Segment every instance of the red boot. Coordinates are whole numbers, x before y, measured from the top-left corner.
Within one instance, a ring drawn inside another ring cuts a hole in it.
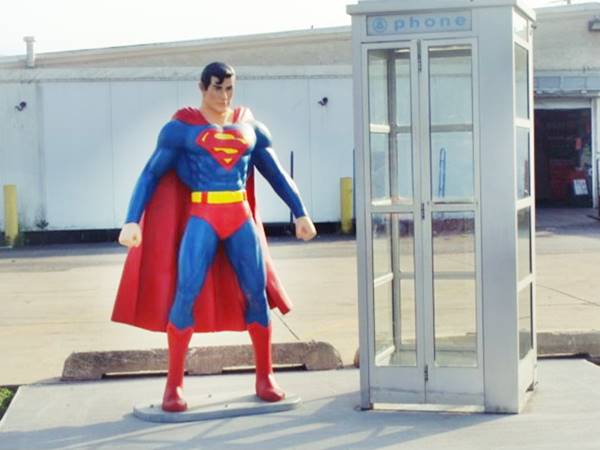
[[[187,410],[187,403],[182,397],[183,381],[185,365],[185,360],[188,347],[193,331],[193,326],[180,330],[169,322],[167,326],[167,330],[169,353],[169,362],[168,373],[165,390],[163,398],[162,409],[169,412],[181,412]]]
[[[256,370],[256,395],[263,400],[270,402],[276,402],[281,400],[285,397],[285,393],[278,385],[274,378],[272,367],[271,344],[271,324],[267,328],[256,323],[253,323],[248,326],[248,331],[252,341],[254,351]]]

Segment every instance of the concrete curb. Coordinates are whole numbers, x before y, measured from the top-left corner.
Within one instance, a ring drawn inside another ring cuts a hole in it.
[[[72,353],[65,362],[63,369],[62,380],[71,381],[99,380],[106,374],[122,374],[152,372],[165,372],[168,364],[168,353],[166,349],[154,349],[141,351],[120,351]],[[305,342],[272,344],[273,366],[301,366],[308,370],[333,370],[343,367],[342,360],[338,351],[327,342]],[[230,346],[198,347],[190,348],[186,361],[187,373],[191,375],[204,374],[219,374],[229,368],[243,368],[254,367],[254,362],[252,346],[248,345],[234,345]]]
[[[600,331],[573,331],[569,332],[538,332],[537,336],[538,356],[564,355],[575,354],[586,355],[593,357],[600,357]]]
[[[587,355],[592,362],[600,362],[600,331],[571,331],[569,332],[537,332],[537,339],[538,357],[576,355]],[[356,349],[353,363],[354,367],[359,368],[359,349]]]

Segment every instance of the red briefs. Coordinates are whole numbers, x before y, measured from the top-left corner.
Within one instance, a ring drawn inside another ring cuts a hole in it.
[[[240,202],[223,204],[193,203],[190,204],[190,215],[196,217],[201,218],[210,224],[216,233],[220,240],[226,239],[236,232],[236,231],[253,216],[249,205],[247,201]]]

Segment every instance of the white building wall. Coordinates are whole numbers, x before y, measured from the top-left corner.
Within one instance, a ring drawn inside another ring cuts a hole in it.
[[[341,216],[340,205],[340,177],[353,177],[353,158],[354,140],[353,129],[352,78],[327,79],[310,80],[308,97],[310,101],[310,141],[311,155],[310,168],[312,192],[312,213],[322,221],[334,222],[339,221]],[[322,106],[317,102],[326,96],[328,100],[326,105]]]
[[[1,184],[18,183],[20,197],[21,225],[23,230],[38,230],[36,223],[46,219],[48,230],[120,228],[123,222],[133,187],[144,165],[154,150],[159,131],[179,107],[200,105],[200,93],[195,80],[176,80],[84,81],[71,80],[0,85],[3,105],[15,105],[23,98],[36,99],[36,91],[40,92],[39,101],[29,100],[27,109],[18,114],[4,107],[0,133],[8,138],[0,143]],[[264,122],[273,133],[274,147],[283,166],[290,170],[290,152],[294,152],[294,176],[309,212],[317,222],[339,221],[339,178],[352,175],[351,79],[349,74],[341,76],[272,76],[268,78],[240,77],[234,103],[250,107],[257,120]],[[257,176],[257,194],[262,218],[266,222],[285,222],[289,220],[289,210],[262,177]],[[329,102],[323,106],[317,102],[325,96]]]
[[[131,194],[136,181],[145,164],[155,147],[158,135],[161,129],[178,107],[180,87],[178,81],[127,81],[109,83],[110,87],[111,101],[110,106],[112,137],[112,168],[114,176],[112,187],[114,191],[114,220],[109,228],[117,228],[121,227],[125,218]]]
[[[39,118],[38,114],[40,106],[37,84],[29,83],[9,83],[0,85],[0,189],[5,185],[12,184],[17,185],[17,192],[19,211],[19,223],[26,228],[32,228],[43,216],[43,200],[44,196],[42,188],[43,178],[41,168],[40,151]],[[4,229],[4,198],[0,190],[0,229]],[[24,101],[28,104],[22,111],[18,111],[15,107]]]
[[[51,83],[42,86],[43,100],[43,116],[42,129],[45,166],[47,220],[51,229],[96,228],[112,228],[114,223],[112,136],[110,110],[110,87],[108,83]]]
[[[600,13],[600,3],[590,4],[583,5],[574,5],[568,8],[564,7],[542,8],[536,10],[537,22],[534,34],[534,71],[556,71],[563,70],[567,71],[600,70],[600,33],[588,31],[588,22]]]
[[[307,95],[308,80],[304,78],[296,79],[287,79],[283,78],[266,80],[239,80],[235,103],[249,107],[257,120],[263,122],[269,129],[273,138],[273,147],[285,169],[290,171],[290,153],[294,151],[294,178],[299,188],[308,211],[314,215],[312,208],[312,188],[310,174],[310,164],[309,107]],[[284,222],[289,220],[289,210],[285,205],[276,195],[262,176],[256,176],[256,192],[261,216],[264,222]],[[321,219],[315,216],[313,220],[320,221]]]

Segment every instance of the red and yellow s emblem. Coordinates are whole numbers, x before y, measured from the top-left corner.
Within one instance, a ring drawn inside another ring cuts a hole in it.
[[[208,151],[215,160],[226,169],[231,169],[250,146],[247,140],[239,129],[228,129],[220,130],[213,128],[207,128],[196,137],[196,142],[199,146]]]

